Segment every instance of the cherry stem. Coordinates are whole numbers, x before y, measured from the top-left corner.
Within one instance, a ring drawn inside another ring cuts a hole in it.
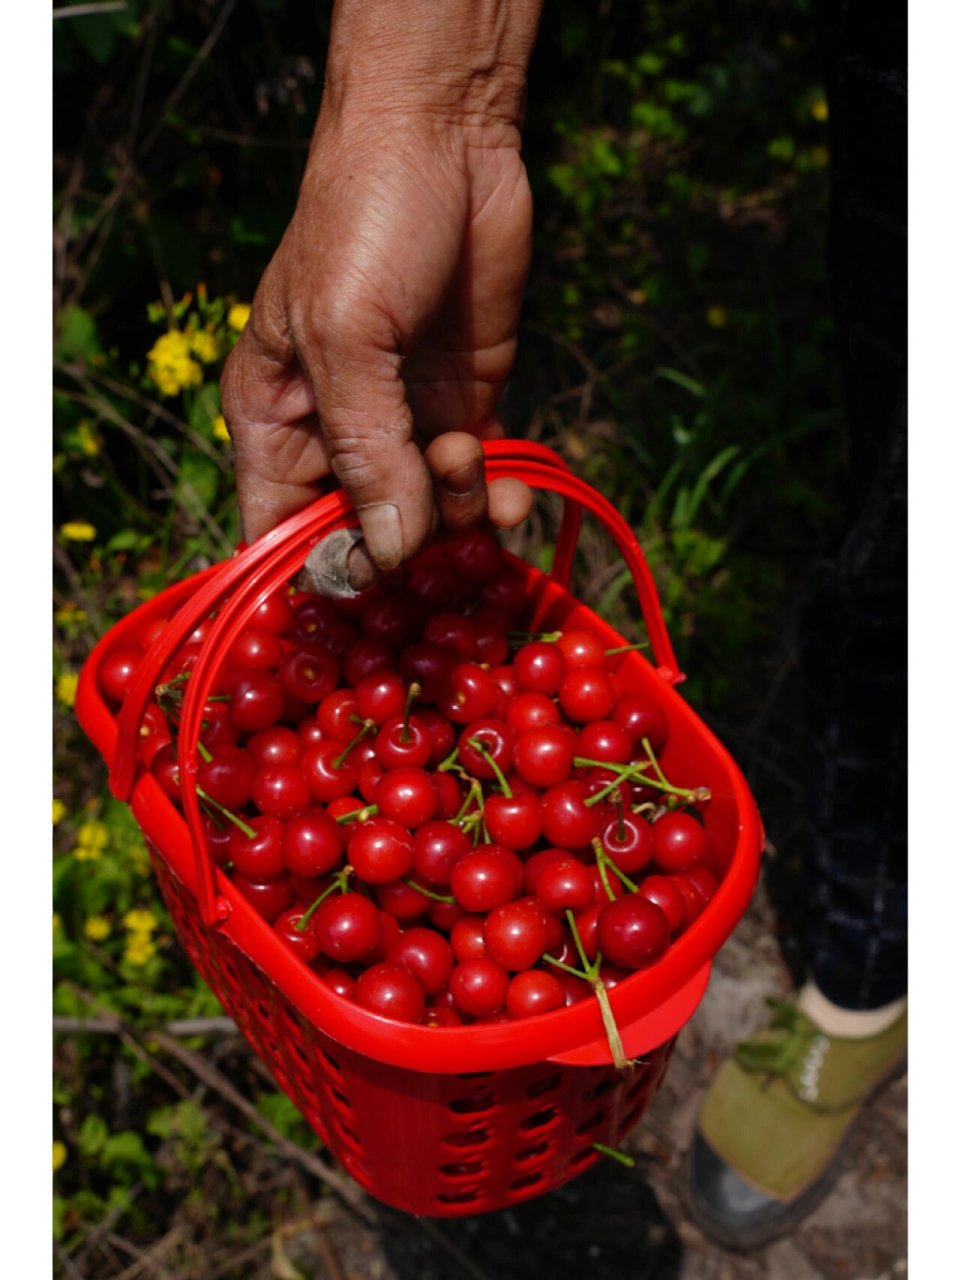
[[[364,721],[361,729],[354,739],[344,747],[344,750],[333,760],[333,768],[338,769],[342,768],[349,754],[363,739],[369,733],[376,728],[375,722],[369,719]]]
[[[426,888],[412,879],[405,879],[406,885],[432,900],[440,902],[453,904],[456,900],[452,895],[443,895]]]
[[[610,897],[614,896],[610,891],[605,872],[608,869],[614,872],[624,886],[632,893],[638,892],[638,887],[616,864],[603,847],[599,837],[594,837],[591,843],[594,850],[601,877]]]
[[[709,800],[710,793],[708,788],[702,787],[691,789],[676,787],[666,779],[650,749],[648,739],[642,739],[644,746],[650,753],[652,764],[658,776],[653,778],[641,771],[648,767],[648,762],[641,761],[630,765],[622,765],[608,761],[602,761],[581,757],[574,757],[574,767],[600,768],[618,773],[618,777],[601,791],[588,798],[584,803],[589,806],[597,802],[615,789],[620,782],[627,781],[637,782],[654,789],[663,791],[680,798],[683,802],[692,804]]]
[[[418,682],[412,681],[409,687],[406,698],[403,715],[403,727],[399,740],[405,744],[410,741],[409,717],[413,702],[422,694],[422,687]]]
[[[236,815],[211,797],[201,788],[196,787],[196,794],[203,802],[225,817],[237,827],[249,838],[254,838],[258,833]]]
[[[445,772],[450,770],[457,766],[457,762],[459,754],[459,747],[455,747],[453,750],[437,767],[437,772]]]
[[[584,966],[584,973],[579,975],[586,978],[591,984],[598,1003],[613,1062],[618,1069],[624,1069],[633,1065],[626,1056],[619,1030],[610,1003],[608,993],[599,975],[602,959],[599,950],[592,964],[587,958],[572,910],[567,909],[565,915],[581,960]]]
[[[456,815],[452,820],[453,824],[458,824],[467,817],[471,803],[476,800],[478,807],[478,812],[482,810],[482,787],[478,780],[471,778],[468,793],[462,804],[460,809]]]
[[[563,633],[559,631],[544,632],[522,631],[510,631],[507,638],[511,643],[521,645],[533,641],[539,641],[549,643],[554,643],[560,639]]]
[[[629,1168],[635,1167],[636,1162],[634,1158],[624,1153],[599,1142],[594,1142],[591,1146],[601,1154],[609,1157]]]
[[[338,816],[334,819],[337,823],[342,825],[354,821],[365,821],[370,817],[378,813],[378,808],[374,803]]]
[[[605,650],[605,657],[614,656],[622,653],[649,648],[649,641],[643,641],[636,643],[612,648]]]
[[[349,878],[353,873],[353,868],[348,864],[341,871],[337,872],[333,880],[309,906],[294,927],[297,932],[304,932],[313,914],[322,903],[336,891],[346,892]]]
[[[205,763],[209,763],[213,758],[213,756],[202,741],[197,741],[197,750],[198,754]]]
[[[479,753],[482,758],[494,773],[502,794],[507,798],[512,798],[513,793],[500,767],[484,743],[478,737],[468,739],[468,745]]]

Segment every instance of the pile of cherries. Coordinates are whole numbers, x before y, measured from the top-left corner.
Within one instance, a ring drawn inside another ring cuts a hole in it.
[[[628,646],[611,651],[588,629],[534,635],[522,630],[529,605],[527,578],[490,532],[481,529],[437,545],[354,600],[334,602],[287,588],[265,599],[226,654],[204,710],[197,781],[209,853],[284,942],[340,996],[385,1017],[438,1027],[530,1017],[600,993],[658,958],[703,909],[716,889],[724,856],[701,819],[710,794],[669,782],[658,761],[669,735],[665,713],[623,676]],[[211,628],[209,619],[195,630],[169,665],[141,724],[140,759],[174,803],[180,800],[176,740],[179,711],[191,669]],[[159,623],[139,648],[115,649],[101,666],[100,690],[119,707]]]

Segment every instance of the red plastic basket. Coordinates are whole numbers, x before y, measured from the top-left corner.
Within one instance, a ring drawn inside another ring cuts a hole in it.
[[[567,591],[582,510],[590,511],[606,526],[635,579],[655,663],[634,652],[623,655],[620,678],[664,710],[670,727],[662,765],[680,784],[710,787],[705,826],[730,857],[712,902],[657,963],[613,987],[609,999],[627,1054],[642,1061],[630,1071],[614,1068],[596,1000],[513,1023],[434,1028],[389,1021],[337,997],[281,940],[210,859],[201,832],[195,785],[200,716],[221,656],[268,593],[299,570],[312,546],[334,529],[358,523],[343,492],[334,492],[237,556],[163,592],[113,628],[95,648],[82,672],[76,701],[79,721],[108,763],[113,794],[128,800],[146,838],[159,886],[186,951],[246,1037],[335,1157],[370,1194],[404,1211],[433,1216],[454,1216],[498,1209],[553,1189],[582,1172],[600,1157],[594,1143],[616,1145],[639,1119],[663,1078],[677,1032],[694,1013],[707,985],[712,959],[745,911],[755,887],[763,836],[759,816],[744,779],[727,752],[672,687],[681,679],[642,549],[617,511],[544,446],[501,440],[485,445],[487,477],[512,476],[564,496],[565,509],[549,576],[517,560],[529,587],[531,629],[572,626],[597,632],[611,648],[624,643],[616,632]],[[141,718],[163,668],[182,641],[215,607],[218,615],[189,680],[178,736],[184,815],[175,808],[149,772],[138,770],[136,747]],[[99,694],[98,669],[111,650],[138,642],[161,618],[170,621],[147,655],[118,717]]]

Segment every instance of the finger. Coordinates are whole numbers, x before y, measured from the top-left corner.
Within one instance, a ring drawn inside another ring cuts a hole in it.
[[[464,432],[448,432],[435,438],[423,454],[433,479],[434,497],[440,522],[450,532],[460,532],[473,527],[485,518],[487,507],[487,489],[485,481],[482,447],[474,435]]]
[[[368,312],[363,325],[357,325],[352,316],[341,316],[323,327],[323,339],[299,344],[299,354],[313,384],[321,427],[332,469],[350,497],[359,516],[366,549],[373,564],[383,572],[394,568],[422,547],[435,522],[433,484],[420,450],[413,440],[413,426],[390,330],[371,335],[370,325],[377,322]]]
[[[488,515],[491,523],[498,528],[511,528],[521,523],[529,517],[533,502],[533,492],[526,484],[516,478],[504,477],[490,481],[487,486]]]

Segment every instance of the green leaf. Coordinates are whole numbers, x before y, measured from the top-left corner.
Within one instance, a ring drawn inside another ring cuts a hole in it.
[[[681,387],[697,397],[703,398],[706,394],[706,390],[702,383],[687,375],[677,370],[661,366],[654,370],[655,375],[673,383]]]
[[[78,1146],[81,1153],[86,1157],[95,1156],[103,1150],[110,1136],[106,1123],[98,1113],[92,1113],[83,1120],[78,1137]]]
[[[201,510],[209,510],[215,501],[220,475],[220,471],[215,462],[207,456],[192,450],[185,450],[182,459],[176,488],[178,501],[189,511],[195,513]]]
[[[60,360],[86,360],[99,351],[96,324],[89,312],[78,306],[65,307],[60,313],[58,331],[55,343],[55,354]]]

